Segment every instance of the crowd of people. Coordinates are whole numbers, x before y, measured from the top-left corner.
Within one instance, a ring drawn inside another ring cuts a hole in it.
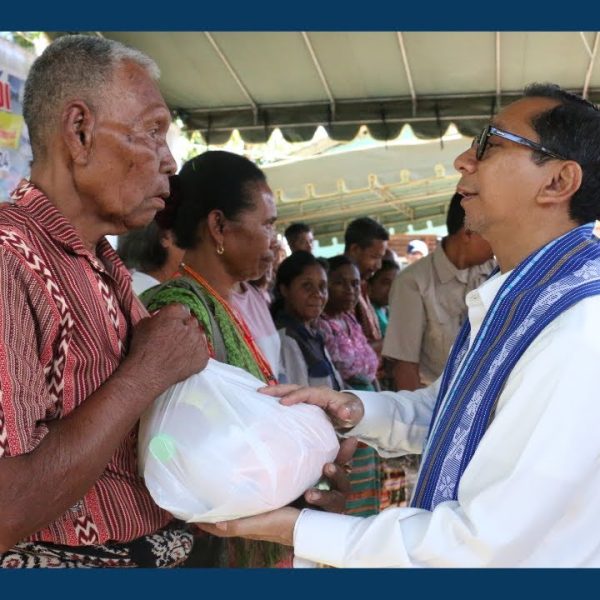
[[[528,86],[523,98],[504,108],[454,163],[462,178],[447,211],[447,234],[435,249],[416,239],[406,248],[408,266],[399,264],[386,229],[368,215],[354,220],[345,229],[343,254],[326,259],[313,255],[313,231],[306,223],[292,223],[284,232],[290,255],[285,256],[277,236],[277,206],[264,172],[249,159],[224,151],[209,151],[188,160],[178,172],[165,139],[171,116],[157,86],[158,68],[147,56],[117,42],[89,36],[65,36],[54,41],[34,63],[26,83],[24,109],[33,151],[32,175],[15,190],[10,204],[0,210],[0,362],[0,567],[290,567],[294,557],[330,566],[600,566],[600,544],[593,527],[595,499],[600,495],[594,372],[600,349],[594,324],[600,317],[600,248],[598,244],[600,113],[594,105],[551,84]],[[242,520],[199,526],[183,524],[153,502],[138,472],[136,451],[138,418],[164,390],[205,368],[209,357],[245,370],[264,383],[262,391],[286,404],[309,403],[324,409],[344,441],[336,461],[323,466],[331,489],[309,489],[295,505]],[[120,235],[116,253],[106,235]]]

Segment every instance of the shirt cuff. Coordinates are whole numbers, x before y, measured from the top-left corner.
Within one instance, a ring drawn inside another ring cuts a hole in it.
[[[304,509],[298,518],[294,528],[294,553],[297,558],[312,561],[336,567],[342,567],[348,539],[353,528],[364,519],[363,518]]]
[[[341,437],[356,437],[372,439],[377,438],[381,431],[386,431],[390,429],[390,424],[393,422],[395,406],[393,399],[393,393],[387,392],[362,392],[354,390],[346,390],[343,392],[353,394],[361,400],[364,408],[364,415],[360,422],[353,428],[343,432],[338,432]]]

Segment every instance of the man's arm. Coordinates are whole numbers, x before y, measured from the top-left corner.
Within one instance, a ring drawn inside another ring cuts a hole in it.
[[[383,346],[383,339],[378,339],[380,340],[373,340],[369,341],[369,343],[373,349],[377,354],[380,358],[382,352]]]
[[[82,404],[66,417],[49,423],[43,439],[30,451],[25,448],[11,452],[10,446],[0,463],[0,553],[54,520],[85,495],[99,477],[118,446],[150,403],[169,386],[202,369],[207,361],[206,342],[194,318],[181,305],[163,309],[158,314],[139,323],[135,329],[129,354],[119,369]],[[13,438],[21,434],[14,429],[16,421],[7,402],[9,393],[19,387],[21,393],[32,386],[36,393],[44,386],[36,385],[43,381],[42,366],[30,358],[37,352],[35,325],[27,302],[23,300],[19,309],[13,305],[10,314],[4,306],[0,314],[0,331],[1,335],[0,360],[7,365],[3,357],[18,350],[30,369],[31,381],[16,381],[14,372],[0,371],[0,407],[5,415],[0,433]],[[25,291],[19,288],[18,277],[5,275],[11,270],[0,269],[0,283],[5,304],[10,298],[25,299]],[[37,400],[42,410],[46,399],[41,397]]]
[[[597,333],[600,328],[600,296],[582,301],[588,305],[582,313],[564,314],[538,337],[516,365],[500,397],[495,417],[480,443],[459,484],[458,499],[439,503],[433,511],[413,508],[390,508],[373,517],[365,518],[305,511],[301,514],[288,509],[222,525],[217,534],[276,539],[289,544],[293,537],[294,550],[297,557],[338,567],[590,567],[600,565],[597,538],[597,506],[600,501],[600,440],[596,432],[600,416],[596,370],[600,355]],[[565,353],[563,348],[578,348],[578,352]]]
[[[393,364],[392,371],[394,383],[394,389],[399,390],[404,390],[413,391],[423,387],[423,385],[420,379],[419,364],[411,362],[396,360]]]
[[[516,366],[500,397],[495,417],[478,447],[459,484],[457,501],[442,502],[432,512],[409,508],[389,509],[370,519],[331,515],[325,520],[312,511],[305,511],[295,525],[294,545],[297,556],[339,567],[516,567],[579,567],[599,565],[600,558],[595,541],[596,516],[592,507],[600,500],[599,445],[596,424],[600,418],[595,369],[600,357],[598,343],[594,339],[600,319],[594,316],[594,321],[575,322],[564,337],[554,336],[555,322],[535,341]],[[578,353],[563,353],[566,348],[578,347]],[[595,297],[595,311],[600,310],[600,301]]]
[[[439,392],[440,378],[431,385],[413,392],[363,392],[357,390],[338,392],[326,386],[302,388],[296,385],[269,386],[259,389],[264,394],[281,398],[281,404],[286,405],[305,403],[318,406],[325,411],[340,434],[345,437],[355,437],[377,449],[381,456],[388,457],[410,454],[421,453],[429,429],[432,413]]]

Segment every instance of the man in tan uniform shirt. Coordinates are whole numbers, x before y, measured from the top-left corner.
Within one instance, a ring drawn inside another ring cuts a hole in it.
[[[490,246],[480,236],[465,229],[464,224],[464,211],[460,205],[461,195],[455,194],[451,201],[447,216],[448,235],[435,251],[400,272],[393,283],[390,295],[389,323],[384,341],[382,354],[394,360],[393,375],[395,389],[414,390],[437,379],[442,372],[453,342],[466,315],[465,295],[481,284],[495,267]]]

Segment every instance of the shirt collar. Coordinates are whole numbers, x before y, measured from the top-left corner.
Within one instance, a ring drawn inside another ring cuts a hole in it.
[[[283,310],[280,310],[275,316],[275,321],[278,328],[284,327],[292,329],[298,332],[303,337],[306,339],[316,339],[320,341],[321,337],[318,331],[314,329],[306,327],[303,323]]]
[[[23,178],[11,196],[16,206],[26,211],[53,241],[72,254],[85,257],[94,269],[102,273],[107,273],[115,279],[130,279],[130,275],[106,238],[102,238],[97,245],[95,256],[84,245],[79,235],[73,226],[39,188]]]
[[[502,274],[499,272],[486,281],[475,290],[472,290],[477,293],[487,312],[501,287],[512,271],[507,272]],[[472,293],[471,291],[468,295]]]
[[[442,243],[433,251],[432,259],[435,271],[441,283],[446,283],[455,278],[461,282],[466,284],[468,281],[468,277],[469,269],[457,269],[455,265],[449,260],[443,248]]]

